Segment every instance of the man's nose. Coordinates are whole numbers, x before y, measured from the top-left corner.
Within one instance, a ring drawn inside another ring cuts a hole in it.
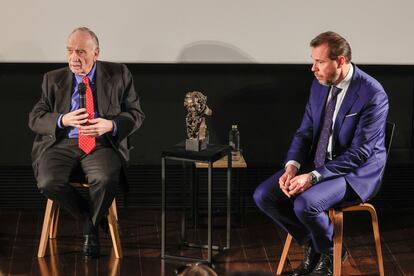
[[[77,52],[75,51],[73,51],[71,55],[72,62],[73,61],[77,61],[75,62],[79,61],[79,56]]]
[[[312,73],[313,72],[319,71],[318,70],[316,63],[313,63],[311,69]]]

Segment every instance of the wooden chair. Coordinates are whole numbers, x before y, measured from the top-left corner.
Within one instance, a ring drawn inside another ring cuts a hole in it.
[[[334,226],[334,236],[333,241],[334,245],[333,262],[334,276],[338,276],[341,275],[341,258],[343,235],[343,212],[366,211],[370,212],[374,236],[376,250],[378,263],[379,275],[384,276],[384,271],[382,254],[380,236],[377,213],[373,205],[366,203],[359,203],[351,206],[334,208],[329,209],[329,216]],[[282,273],[292,240],[292,236],[288,233],[278,266],[276,274],[279,275]],[[389,152],[392,142],[395,127],[395,123],[387,122],[386,125],[386,131],[385,144],[388,158]],[[381,181],[384,172],[381,173]]]
[[[45,255],[47,245],[49,239],[55,239],[57,235],[57,228],[58,224],[60,207],[57,203],[50,199],[48,199],[45,212],[38,252],[38,257],[42,259]],[[116,258],[121,258],[123,257],[121,243],[119,236],[118,223],[118,217],[117,213],[116,200],[114,199],[111,206],[110,206],[107,218],[108,219],[109,229]],[[81,183],[71,183],[72,186],[77,187],[89,188],[89,184]]]

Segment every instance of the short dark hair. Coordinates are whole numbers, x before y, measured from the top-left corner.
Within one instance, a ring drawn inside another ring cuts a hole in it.
[[[69,37],[76,32],[80,31],[81,32],[87,32],[92,38],[93,43],[95,44],[96,48],[99,48],[99,41],[97,35],[90,29],[86,27],[79,27],[75,29],[70,33]]]
[[[347,40],[337,33],[330,31],[322,33],[317,36],[310,41],[310,46],[314,48],[326,43],[328,44],[329,50],[329,59],[334,60],[339,56],[344,56],[347,63],[351,61],[352,57],[352,53],[351,48]]]

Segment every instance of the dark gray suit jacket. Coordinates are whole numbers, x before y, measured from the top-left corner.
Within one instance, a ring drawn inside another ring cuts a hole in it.
[[[126,138],[140,127],[144,119],[144,115],[141,109],[139,99],[134,87],[132,76],[130,72],[125,65],[121,64],[99,61],[96,62],[96,95],[97,109],[99,117],[115,121],[117,128],[117,136],[113,138],[111,133],[106,133],[105,137],[120,156],[124,167],[129,160],[129,147]],[[68,67],[66,67],[46,73],[43,78],[41,99],[36,103],[29,115],[29,126],[36,134],[32,151],[32,159],[35,176],[37,176],[37,171],[38,163],[43,153],[47,148],[51,147],[58,141],[65,138],[65,131],[62,131],[57,125],[57,121],[60,114],[64,114],[70,112],[71,100],[71,94],[73,90],[73,74]]]

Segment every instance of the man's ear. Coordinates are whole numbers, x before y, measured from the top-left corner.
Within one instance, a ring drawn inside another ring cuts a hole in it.
[[[94,50],[95,54],[94,61],[95,63],[98,58],[100,52],[100,48],[98,47]]]
[[[338,56],[337,59],[338,68],[341,68],[346,62],[346,60],[344,56]]]

